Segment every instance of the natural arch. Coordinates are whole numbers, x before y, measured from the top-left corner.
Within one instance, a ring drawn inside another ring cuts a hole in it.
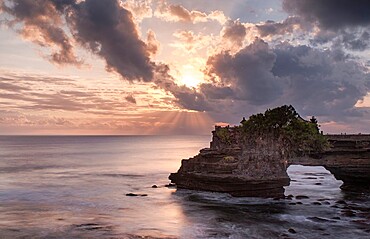
[[[284,187],[289,185],[290,179],[287,173],[287,166],[297,164],[311,166],[322,166],[332,173],[336,179],[343,181],[342,189],[357,187],[369,189],[370,181],[370,135],[324,135],[319,133],[317,121],[304,121],[291,106],[284,106],[272,110],[268,110],[264,113],[251,116],[249,120],[243,121],[241,126],[229,127],[218,127],[212,132],[213,136],[210,148],[202,149],[199,154],[192,158],[183,160],[180,168],[177,173],[172,173],[169,178],[178,188],[182,188],[230,193],[235,196],[270,197],[284,196]]]

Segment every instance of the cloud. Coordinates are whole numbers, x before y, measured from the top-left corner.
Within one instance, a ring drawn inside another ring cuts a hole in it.
[[[61,65],[66,64],[82,65],[82,61],[77,58],[74,52],[73,41],[67,34],[63,28],[63,18],[57,8],[64,6],[64,2],[72,2],[70,1],[66,1],[56,0],[52,1],[42,0],[11,0],[8,6],[4,0],[0,2],[2,11],[14,17],[13,19],[7,22],[9,26],[16,28],[21,23],[23,24],[19,30],[20,34],[25,38],[28,39],[42,47],[51,47],[51,53],[48,59],[53,62]]]
[[[126,0],[123,4],[124,8],[128,9],[140,23],[144,18],[151,18],[153,15],[153,11],[151,6],[152,2],[152,0]]]
[[[235,21],[229,20],[225,25],[222,31],[222,34],[223,38],[229,41],[233,44],[238,45],[236,46],[241,47],[246,36],[247,30],[245,26],[238,20]]]
[[[283,35],[293,33],[295,30],[300,29],[307,29],[312,28],[310,24],[304,23],[300,17],[289,17],[281,22],[269,21],[264,22],[266,23],[256,24],[256,28],[258,29],[260,36],[261,37],[274,36],[279,35]]]
[[[148,30],[147,35],[147,49],[150,54],[154,56],[155,55],[156,55],[160,47],[160,43],[159,42],[156,38],[156,34],[152,30]]]
[[[26,87],[20,86],[13,83],[11,78],[4,77],[0,77],[0,89],[4,91],[17,92],[27,91],[29,89]]]
[[[98,92],[91,91],[74,83],[68,78],[54,78],[39,76],[34,76],[10,75],[6,77],[0,77],[0,104],[6,104],[5,108],[26,110],[31,110],[36,112],[40,112],[53,110],[59,110],[67,112],[94,112],[98,113],[100,112],[109,113],[111,116],[115,114],[114,110],[126,110],[130,108],[119,99],[115,99],[114,97],[103,97],[98,90]],[[40,84],[43,84],[43,90],[40,90]]]
[[[107,0],[103,1],[97,0],[87,0],[78,4],[78,7],[74,7],[69,16],[68,20],[72,33],[79,43],[89,50],[105,59],[108,69],[117,72],[127,79],[132,81],[134,80],[151,81],[153,78],[154,64],[150,59],[150,55],[148,51],[147,46],[139,37],[138,31],[134,23],[132,14],[128,11],[120,6],[118,0]]]
[[[201,84],[199,89],[195,91],[172,86],[171,92],[181,92],[174,95],[180,106],[201,111],[208,111],[218,120],[229,118],[234,120],[234,115],[239,115],[247,110],[251,113],[284,104],[293,104],[303,116],[317,115],[323,119],[338,122],[356,118],[360,119],[366,114],[366,110],[354,107],[357,102],[365,97],[370,89],[370,75],[365,67],[350,58],[346,57],[344,53],[336,50],[324,50],[316,49],[306,45],[299,45],[295,46],[288,43],[283,43],[275,45],[271,45],[257,38],[253,43],[243,48],[235,54],[225,51],[210,57],[207,63],[207,72],[210,82]]]
[[[73,42],[77,42],[86,49],[101,57],[106,61],[107,69],[113,71],[117,72],[129,81],[152,81],[155,68],[155,64],[150,60],[150,55],[155,49],[153,48],[154,34],[149,33],[149,46],[141,40],[131,12],[122,7],[118,0],[87,0],[83,1],[63,0],[9,0],[8,4],[2,3],[2,10],[12,16],[13,20],[8,21],[9,25],[22,23],[21,34],[42,46],[49,47],[57,46],[60,50],[51,54],[50,61],[60,64],[80,64],[73,51]],[[65,28],[64,19],[67,21],[68,30],[72,36],[68,36]]]
[[[135,97],[134,99],[133,95],[129,95],[125,97],[126,101],[130,103],[135,104],[137,103]]]
[[[319,50],[306,46],[292,46],[288,44],[281,44],[274,49],[276,56],[276,61],[272,70],[273,75],[285,80],[284,93],[279,101],[291,102],[302,110],[303,114],[310,115],[314,114],[331,117],[336,120],[344,118],[348,116],[360,116],[361,114],[359,110],[354,107],[357,101],[365,96],[370,89],[366,84],[370,81],[370,76],[366,69],[358,63],[344,57],[338,57],[337,52],[328,50],[324,51]]]
[[[204,35],[200,33],[196,34],[192,31],[188,30],[185,30],[181,31],[177,31],[172,35],[176,38],[176,42],[170,44],[170,46],[183,50],[186,53],[199,53],[199,51],[205,48],[209,47],[212,41],[212,36]]]
[[[370,1],[366,0],[346,1],[348,0],[324,0],[320,1],[302,0],[283,0],[283,9],[289,13],[300,17],[309,22],[317,22],[321,28],[328,29],[333,29],[335,30],[350,27],[365,27],[370,25],[370,15],[367,13],[370,8]]]
[[[213,109],[207,100],[206,100],[204,95],[198,92],[193,88],[189,88],[184,85],[180,86],[175,83],[173,78],[169,74],[169,67],[166,65],[161,65],[156,73],[156,78],[155,82],[156,86],[168,92],[173,95],[174,99],[171,102],[185,109],[203,112],[204,111],[210,111]]]
[[[220,24],[224,24],[227,20],[227,18],[222,11],[213,11],[209,14],[200,11],[192,10],[191,11],[180,5],[173,4],[169,4],[165,1],[159,1],[157,8],[154,15],[159,18],[166,21],[181,22],[198,23],[202,22],[215,21],[219,22]]]
[[[250,45],[244,48],[234,55],[232,55],[228,52],[223,52],[209,58],[207,63],[208,67],[208,74],[217,76],[219,78],[224,92],[230,92],[223,86],[227,86],[233,90],[233,95],[234,99],[245,100],[257,105],[269,103],[278,97],[281,93],[280,85],[278,81],[271,71],[273,67],[276,57],[274,53],[269,48],[268,44],[258,38]]]

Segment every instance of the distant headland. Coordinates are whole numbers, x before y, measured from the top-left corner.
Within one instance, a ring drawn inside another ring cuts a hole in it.
[[[216,126],[212,133],[213,137],[209,148],[201,149],[199,154],[192,158],[182,160],[181,166],[177,173],[170,174],[169,179],[180,188],[228,193],[234,196],[267,197],[284,197],[284,186],[290,185],[290,179],[287,173],[288,166],[294,164],[313,166],[323,166],[333,174],[337,180],[343,180],[342,190],[356,189],[370,189],[370,135],[324,135],[319,129],[317,120],[313,117],[308,121],[300,117],[293,106],[284,105],[273,109],[269,109],[264,113],[252,115],[247,121],[244,117],[239,126],[227,127]]]

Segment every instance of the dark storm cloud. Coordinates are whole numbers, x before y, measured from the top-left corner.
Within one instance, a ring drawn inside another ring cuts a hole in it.
[[[152,44],[149,48],[140,38],[134,22],[132,14],[121,6],[118,0],[87,0],[83,1],[63,0],[11,0],[1,4],[2,10],[14,18],[7,23],[12,26],[16,23],[23,23],[21,31],[22,35],[42,46],[58,47],[59,51],[51,53],[50,61],[60,64],[81,64],[74,54],[72,41],[76,41],[95,54],[99,55],[106,61],[107,69],[117,72],[125,78],[131,81],[135,80],[150,81],[153,79],[153,72],[155,69],[155,65],[150,59],[150,54],[155,51]],[[73,37],[69,37],[65,30],[64,17],[68,24],[68,30],[72,33]],[[152,32],[149,39],[154,40],[154,35]]]
[[[273,74],[279,77],[285,81],[284,92],[280,100],[287,102],[291,102],[298,107],[307,115],[324,115],[334,117],[343,117],[359,113],[354,107],[358,100],[362,99],[370,89],[367,84],[370,80],[370,76],[364,67],[359,64],[344,57],[339,57],[337,52],[328,50],[324,51],[317,50],[307,46],[292,46],[288,44],[281,44],[274,49],[276,56],[276,61],[272,70]]]
[[[261,37],[271,36],[288,34],[293,32],[297,26],[302,29],[306,29],[309,28],[309,24],[303,22],[301,18],[297,17],[288,17],[288,18],[281,22],[269,21],[264,22],[266,23],[261,24],[257,24],[256,26],[259,32]]]
[[[211,77],[219,77],[218,85],[210,84],[201,84],[200,92],[212,107],[218,109],[231,105],[224,103],[231,102],[235,105],[240,105],[244,107],[261,107],[260,111],[267,107],[285,104],[292,104],[305,116],[313,115],[326,116],[334,120],[338,120],[353,116],[361,116],[361,111],[355,108],[355,104],[365,96],[370,89],[370,75],[365,67],[347,57],[341,52],[329,50],[320,50],[304,45],[295,46],[285,43],[272,47],[259,39],[234,55],[226,52],[210,57],[208,64],[208,72]]]
[[[49,60],[58,64],[74,64],[78,65],[82,63],[75,55],[71,40],[62,27],[61,23],[63,20],[53,1],[41,0],[11,0],[6,3],[1,0],[1,10],[15,18],[7,22],[11,27],[18,23],[23,23],[23,27],[19,30],[22,36],[41,46],[53,48],[50,57],[49,55]],[[58,3],[57,7],[60,8],[65,4],[61,1],[54,1]],[[56,47],[59,50],[55,50]]]
[[[299,16],[310,22],[318,22],[321,27],[328,29],[336,29],[348,27],[366,26],[370,26],[370,16],[369,12],[370,6],[370,1],[366,0],[357,0],[353,1],[347,0],[321,0],[317,1],[307,0],[283,0],[283,9],[289,13]]]
[[[281,90],[279,81],[271,72],[275,62],[276,56],[265,42],[259,39],[257,39],[250,45],[241,50],[233,56],[228,52],[224,52],[209,58],[208,63],[209,68],[208,70],[209,74],[216,74],[221,80],[221,85],[230,85],[231,89],[233,90],[235,99],[245,100],[257,105],[269,103],[281,95]],[[223,91],[229,94],[227,88],[224,88]]]
[[[108,69],[113,70],[117,72],[129,80],[136,80],[151,81],[153,77],[154,65],[150,60],[149,53],[146,45],[143,41],[139,39],[139,35],[134,22],[132,14],[121,6],[117,0],[87,0],[77,5],[68,20],[70,24],[73,35],[79,42],[94,53],[103,57],[106,61]]]
[[[261,37],[288,37],[306,39],[310,37],[309,42],[314,46],[326,44],[326,46],[335,49],[341,48],[353,51],[362,51],[369,48],[369,40],[370,15],[368,14],[370,7],[370,1],[366,0],[353,1],[345,0],[322,0],[318,1],[304,0],[283,0],[283,9],[292,16],[280,22],[268,21],[255,25]]]

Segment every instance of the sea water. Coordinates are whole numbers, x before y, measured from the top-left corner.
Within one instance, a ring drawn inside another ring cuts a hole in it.
[[[289,166],[288,173],[292,180],[291,185],[287,187],[285,194],[294,196],[291,200],[284,200],[252,198],[234,198],[226,194],[184,190],[164,186],[169,183],[167,175],[178,170],[182,159],[194,156],[202,148],[209,146],[210,136],[0,136],[0,238],[205,238],[370,238],[370,194],[366,192],[342,192],[339,187],[343,183],[337,180],[322,167]],[[128,197],[127,193],[133,193],[144,196]],[[298,200],[295,196],[307,196]]]

